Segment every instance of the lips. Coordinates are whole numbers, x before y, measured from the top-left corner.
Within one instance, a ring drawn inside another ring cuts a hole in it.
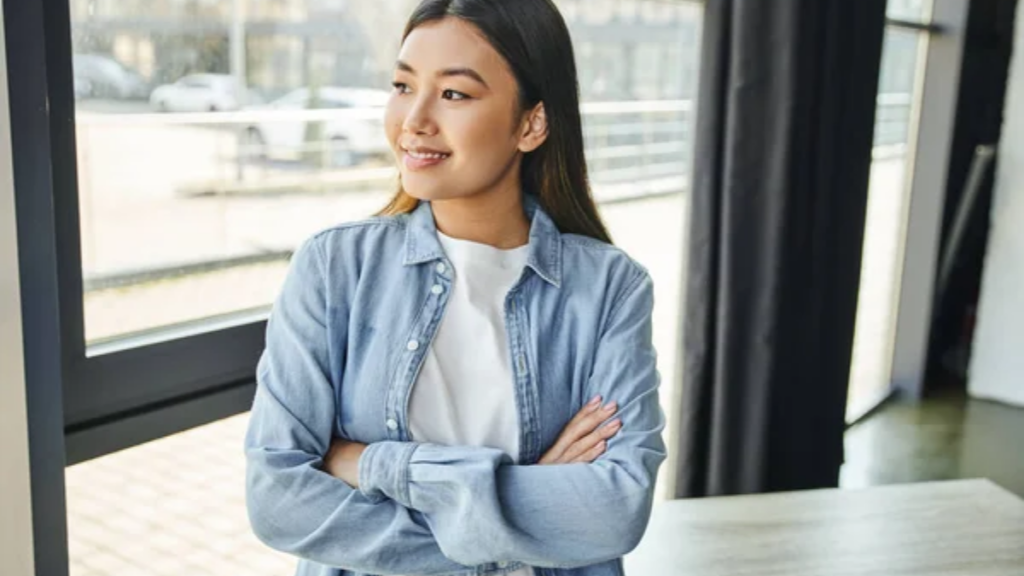
[[[424,147],[403,147],[404,154],[403,161],[407,168],[413,170],[421,170],[435,166],[443,162],[451,156],[451,153]]]

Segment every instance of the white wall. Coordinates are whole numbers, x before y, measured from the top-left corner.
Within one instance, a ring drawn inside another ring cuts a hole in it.
[[[6,61],[2,11],[0,11],[0,573],[4,576],[30,576],[34,573],[27,423],[16,234],[14,215],[14,203]]]
[[[1024,10],[1018,10],[1013,55],[1011,62],[1002,133],[997,159],[997,170],[988,251],[986,257],[969,377],[969,392],[976,397],[996,400],[1024,406]]]

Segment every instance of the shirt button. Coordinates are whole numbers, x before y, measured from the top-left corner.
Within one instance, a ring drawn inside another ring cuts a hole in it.
[[[434,285],[431,290],[431,292],[435,295],[440,295],[444,292],[442,291],[444,290],[442,286],[438,284],[439,285]]]
[[[439,263],[436,265],[436,269],[439,274],[443,274],[446,272],[447,268],[445,264],[443,263]]]
[[[407,349],[410,351],[414,351],[418,350],[419,346],[419,342],[416,340],[410,340],[407,345]]]
[[[398,428],[398,424],[396,420],[394,419],[388,419],[386,422],[386,426],[392,431],[397,429]]]

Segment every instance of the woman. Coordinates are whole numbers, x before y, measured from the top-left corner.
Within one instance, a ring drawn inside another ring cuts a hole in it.
[[[268,323],[266,349],[258,366],[258,386],[246,439],[248,511],[255,532],[265,544],[301,558],[298,574],[416,574],[621,575],[621,557],[637,544],[647,524],[657,469],[665,457],[654,350],[651,341],[652,284],[645,270],[611,244],[588,190],[575,68],[568,30],[550,0],[426,0],[414,11],[405,33],[384,124],[400,168],[400,191],[378,217],[322,231],[300,246]]]

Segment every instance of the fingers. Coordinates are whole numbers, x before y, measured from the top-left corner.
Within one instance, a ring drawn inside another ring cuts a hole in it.
[[[611,402],[603,407],[600,407],[599,403],[595,405],[589,405],[580,411],[567,426],[562,435],[568,439],[568,446],[597,429],[600,424],[612,416],[616,411],[618,407],[616,402]]]
[[[606,448],[606,441],[602,440],[583,454],[576,458],[570,461],[570,463],[589,463],[593,461],[603,454]]]
[[[581,436],[587,432],[579,433],[581,422],[590,414],[600,407],[601,396],[596,396],[578,412],[573,417],[564,427],[554,445],[544,454],[539,463],[544,464],[556,462],[562,457],[567,449]]]
[[[564,437],[568,433],[574,433],[582,428],[589,417],[598,412],[601,407],[602,396],[597,396],[578,411],[566,426],[562,434]]]
[[[600,407],[601,397],[597,396],[581,409],[570,421],[563,430],[555,444],[544,457],[550,456],[553,460],[563,461],[566,451],[577,441],[594,431],[599,425],[613,414],[617,408],[616,402],[612,402],[603,408]]]
[[[621,428],[621,420],[617,419],[593,431],[577,441],[565,451],[561,460],[568,462],[575,462],[578,458],[591,452],[595,446],[607,444],[605,441],[615,435]],[[593,460],[594,456],[588,462]]]
[[[600,425],[616,414],[618,406],[615,401],[601,407],[602,396],[597,396],[577,412],[562,431],[555,443],[539,460],[538,464],[554,464],[580,462],[591,462],[602,454],[607,449],[607,440],[615,435],[620,430],[622,425],[620,420],[613,421],[604,426]]]

